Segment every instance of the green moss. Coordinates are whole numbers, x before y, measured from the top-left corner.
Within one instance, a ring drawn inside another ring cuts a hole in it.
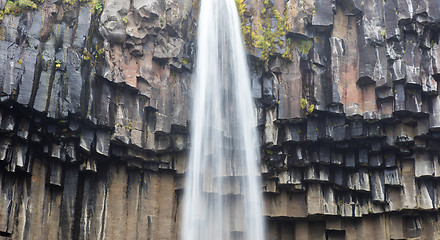
[[[83,59],[86,61],[90,60],[91,56],[92,56],[90,52],[86,51],[88,50],[86,48],[83,52]]]
[[[302,98],[300,104],[302,109],[305,109],[307,107],[308,103],[307,99]]]
[[[261,59],[266,65],[270,57],[277,54],[277,49],[282,49],[285,45],[286,51],[280,56],[284,58],[292,60],[292,56],[290,48],[291,41],[288,38],[287,43],[283,40],[288,30],[288,26],[286,20],[286,12],[284,12],[283,17],[275,7],[273,3],[267,0],[264,1],[264,6],[260,14],[260,18],[258,20],[258,29],[252,30],[252,24],[246,10],[246,4],[243,3],[243,0],[235,0],[241,23],[241,27],[243,38],[247,48],[253,53],[258,49],[261,51]],[[276,21],[272,21],[275,17]]]
[[[99,48],[97,52],[97,53],[101,55],[102,54],[105,52],[105,48],[103,47],[101,48]]]
[[[288,60],[293,61],[292,47],[292,40],[291,38],[287,38],[286,43],[286,47],[285,51],[282,55],[283,58]]]
[[[308,113],[312,113],[315,107],[314,103],[313,105],[312,103],[307,110]]]
[[[308,99],[302,98],[300,104],[302,109],[306,111],[306,115],[307,115],[313,112],[315,108],[315,105],[308,102],[310,101],[306,100]]]
[[[60,68],[61,66],[61,61],[57,59],[56,61],[55,59],[55,64],[56,68]]]
[[[0,11],[0,20],[2,20],[3,19],[5,15],[19,15],[24,12],[26,11],[33,10],[37,9],[38,5],[43,3],[46,0],[8,0],[5,5],[4,9]],[[62,0],[61,2],[63,5],[68,7],[77,5],[79,3],[86,3],[90,2],[92,6],[90,7],[92,7],[91,11],[96,12],[99,14],[102,10],[103,8],[102,0]]]
[[[285,45],[281,38],[286,35],[285,26],[285,22],[283,18],[280,13],[276,10],[274,5],[270,2],[266,0],[264,3],[264,7],[261,13],[261,18],[258,22],[259,28],[261,35],[257,35],[255,43],[256,47],[261,49],[262,60],[267,63],[270,57],[276,54],[277,48],[281,48]],[[273,22],[272,20],[273,16],[276,20],[276,26],[273,26]],[[273,33],[272,29],[276,29]]]
[[[18,15],[27,10],[34,10],[37,8],[37,4],[43,2],[43,0],[15,0],[17,1],[8,0],[5,5],[5,7],[3,11],[1,11],[0,15],[0,19],[3,19],[4,15],[8,15],[10,14],[14,15]]]
[[[37,4],[34,2],[30,0],[18,0],[17,3],[18,7],[20,7],[22,9],[35,9],[37,8]]]
[[[300,52],[307,55],[309,52],[312,46],[312,40],[308,39],[295,39],[294,38],[293,43],[295,46],[299,51]]]
[[[103,8],[103,2],[100,0],[91,0],[91,8],[90,10],[92,14],[100,14],[102,12]]]
[[[79,3],[87,3],[91,1],[92,0],[62,0],[63,5],[72,6],[73,6]]]
[[[250,18],[246,17],[246,4],[243,3],[243,0],[235,0],[241,23],[241,29],[244,41],[247,47],[252,50],[255,48],[255,40],[256,36],[255,32],[251,30],[251,23]]]

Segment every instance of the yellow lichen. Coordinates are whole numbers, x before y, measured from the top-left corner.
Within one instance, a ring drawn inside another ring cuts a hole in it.
[[[103,2],[100,0],[91,0],[90,5],[91,9],[90,7],[90,12],[93,14],[100,14],[102,12],[103,8]]]
[[[14,15],[18,15],[22,13],[23,11],[28,10],[35,10],[37,7],[37,3],[40,3],[40,1],[36,0],[33,1],[29,0],[22,0],[14,1],[8,0],[5,5],[4,9],[1,14],[2,18],[5,15],[11,14]]]
[[[97,52],[99,53],[97,54],[103,54],[105,52],[105,48],[101,48],[100,49],[99,48]]]
[[[313,105],[312,103],[307,110],[308,113],[312,113],[315,107],[314,103]]]
[[[235,0],[239,14],[242,26],[241,27],[244,40],[247,47],[251,52],[255,52],[255,48],[261,50],[261,58],[267,65],[270,56],[276,55],[277,49],[282,49],[285,44],[284,38],[288,29],[286,21],[281,15],[272,2],[268,1],[264,1],[264,7],[260,13],[260,17],[257,22],[258,29],[254,30],[251,29],[252,24],[249,17],[246,17],[246,4],[243,3],[243,0]],[[290,48],[286,47],[286,52],[282,54],[282,57],[291,59]],[[274,26],[273,18],[277,19]]]
[[[91,56],[91,53],[89,52],[85,49],[83,52],[83,59],[87,61],[90,60]]]
[[[302,98],[300,104],[302,109],[305,109],[308,103],[307,99]]]
[[[55,64],[56,68],[60,68],[61,66],[61,61],[59,60],[55,60]]]

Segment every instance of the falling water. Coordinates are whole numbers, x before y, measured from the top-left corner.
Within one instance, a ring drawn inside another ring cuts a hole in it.
[[[261,186],[258,168],[259,159],[255,108],[251,95],[249,75],[245,52],[241,36],[240,23],[234,0],[202,0],[201,4],[198,31],[198,38],[197,59],[193,98],[190,159],[186,178],[182,235],[184,240],[211,239],[242,239],[257,240],[264,239],[264,224],[262,206]]]

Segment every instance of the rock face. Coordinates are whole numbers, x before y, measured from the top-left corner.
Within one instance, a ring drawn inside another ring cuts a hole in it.
[[[188,148],[188,122],[195,39],[199,1],[184,0],[82,1],[46,1],[27,6],[1,0],[0,51],[0,169],[0,239],[179,239],[182,194]],[[440,76],[440,2],[436,0],[374,0],[370,1],[348,0],[237,0],[245,43],[248,48],[252,78],[252,91],[257,107],[263,159],[261,169],[264,182],[265,214],[268,220],[268,239],[439,239],[440,177],[440,96],[437,89]]]

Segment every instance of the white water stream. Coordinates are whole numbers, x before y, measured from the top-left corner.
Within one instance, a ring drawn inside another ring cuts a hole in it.
[[[235,239],[258,240],[265,239],[265,226],[263,216],[262,192],[258,167],[260,160],[258,149],[258,138],[256,126],[256,113],[252,97],[248,67],[240,29],[240,22],[234,0],[201,0],[197,43],[198,43],[194,84],[191,127],[191,146],[189,164],[186,176],[183,216],[182,239],[187,240],[206,240]]]

